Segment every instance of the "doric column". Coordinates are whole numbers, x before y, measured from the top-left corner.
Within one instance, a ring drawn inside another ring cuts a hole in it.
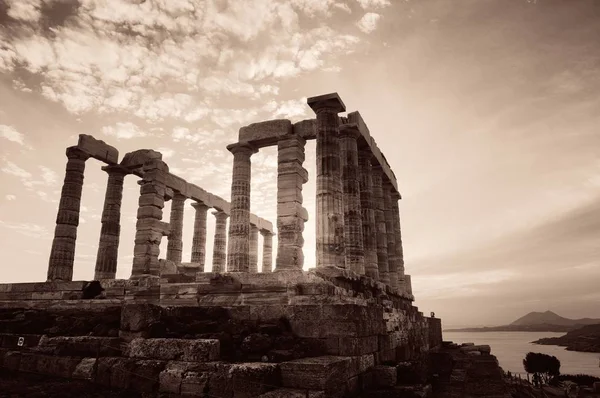
[[[193,238],[191,258],[191,262],[200,264],[199,269],[200,272],[204,272],[205,263],[207,218],[207,212],[210,207],[201,202],[195,202],[190,205],[195,209],[195,214]]]
[[[367,146],[359,150],[358,156],[360,172],[360,193],[363,237],[363,242],[365,261],[365,274],[379,281],[379,273],[377,253],[377,240],[374,203],[373,198],[373,189],[372,168],[371,164],[372,152]]]
[[[388,255],[387,238],[385,216],[384,210],[385,210],[384,198],[382,184],[383,172],[380,165],[373,165],[372,168],[373,192],[373,198],[375,213],[376,232],[377,244],[377,252],[379,275],[379,280],[385,284],[389,284],[389,274]]]
[[[228,145],[227,149],[234,155],[232,183],[229,234],[229,249],[227,253],[227,270],[230,272],[248,272],[249,268],[249,262],[250,216],[251,159],[251,155],[257,150],[247,144],[241,143]]]
[[[251,225],[250,229],[249,264],[249,273],[258,273],[258,227],[254,225]]]
[[[389,286],[395,289],[398,287],[398,281],[397,266],[398,266],[394,228],[394,215],[392,207],[392,186],[387,179],[387,177],[384,177],[385,181],[383,184],[384,212],[386,231],[387,248],[388,258]]]
[[[262,271],[263,273],[267,273],[272,272],[272,257],[273,233],[269,231],[265,230],[260,230],[261,234],[263,237],[263,248]]]
[[[226,227],[228,215],[222,211],[215,211],[211,213],[215,215],[216,221],[213,250],[213,263],[212,272],[216,272],[220,273],[225,272],[225,267],[227,248],[227,244]]]
[[[144,164],[144,176],[140,182],[140,193],[137,217],[133,264],[132,269],[132,279],[148,276],[160,277],[159,253],[162,237],[169,234],[170,225],[161,221],[167,188],[165,184],[168,171],[168,166],[163,161],[155,159]]]
[[[183,244],[182,237],[184,213],[184,205],[186,197],[175,191],[171,204],[170,221],[170,227],[171,227],[168,239],[166,259],[178,264],[182,262],[182,252]]]
[[[76,147],[69,147],[66,151],[67,160],[66,170],[56,221],[55,233],[52,244],[47,275],[47,280],[59,280],[68,281],[72,280],[73,268],[79,218],[81,197],[84,178],[85,162],[90,156]]]
[[[357,140],[361,135],[356,124],[348,124],[340,126],[340,143],[342,167],[342,179],[344,199],[343,201],[344,219],[344,234],[345,260],[346,268],[355,272],[360,275],[365,274],[365,263],[363,241],[362,219],[361,206]]]
[[[120,166],[106,166],[101,169],[108,173],[108,179],[101,222],[102,224],[96,262],[94,279],[114,279],[116,275],[118,256],[118,251],[120,236],[120,223],[124,178],[130,171]]]
[[[405,279],[404,272],[405,274],[404,263],[403,250],[401,230],[401,226],[398,200],[402,199],[401,198],[400,194],[396,192],[392,192],[392,206],[393,216],[394,226],[393,224],[395,239],[396,257],[397,263],[398,289],[402,292],[406,291],[404,284],[405,284]]]
[[[345,111],[345,106],[337,93],[308,98],[308,104],[316,114],[316,150],[317,154],[316,203],[316,233],[317,267],[335,266],[345,268],[344,247],[343,239],[344,233],[340,150],[338,132],[338,113]]]
[[[307,170],[302,166],[305,158],[305,140],[299,136],[291,135],[278,140],[278,166],[277,189],[277,218],[278,240],[278,252],[276,262],[276,271],[291,270],[301,271],[304,264],[303,246],[304,242],[303,235],[305,223],[308,219],[308,213],[303,206],[302,186],[309,180]]]
[[[404,292],[409,295],[409,297],[413,298],[412,286],[411,277],[410,275],[405,275],[404,278]]]

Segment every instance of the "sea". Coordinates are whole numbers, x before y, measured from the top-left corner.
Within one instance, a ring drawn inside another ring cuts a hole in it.
[[[451,341],[455,343],[465,343],[486,344],[491,346],[491,353],[496,356],[502,369],[517,374],[525,374],[522,362],[528,352],[537,352],[555,356],[561,361],[560,374],[585,374],[600,377],[600,353],[591,353],[568,351],[559,346],[531,344],[531,342],[544,337],[560,337],[565,333],[537,332],[443,332],[443,341]]]

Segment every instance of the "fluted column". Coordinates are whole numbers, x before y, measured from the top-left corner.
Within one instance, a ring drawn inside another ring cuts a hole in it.
[[[414,298],[413,296],[412,287],[411,276],[409,275],[405,275],[404,280],[404,289],[405,293],[409,295],[410,298]]]
[[[194,231],[193,236],[191,258],[191,262],[200,264],[199,269],[200,272],[204,272],[206,252],[206,243],[207,221],[207,212],[210,207],[201,202],[195,202],[190,205],[195,209]]]
[[[213,263],[212,272],[218,272],[220,273],[225,272],[225,267],[227,248],[227,242],[226,227],[228,215],[222,211],[215,211],[211,214],[215,214],[216,221],[213,250]]]
[[[345,260],[346,268],[355,272],[360,275],[365,274],[365,263],[363,241],[362,219],[360,193],[360,184],[358,160],[358,153],[357,140],[361,135],[356,124],[347,124],[340,126],[340,143],[342,167],[342,179],[344,199],[343,201],[344,219],[344,234]]]
[[[258,227],[254,225],[250,225],[250,240],[249,245],[250,243],[249,252],[249,273],[258,273]]]
[[[273,233],[269,231],[265,230],[260,230],[261,234],[263,238],[263,247],[262,270],[263,273],[267,273],[272,272],[272,253],[273,237]]]
[[[389,284],[389,274],[388,255],[387,238],[385,216],[385,208],[382,184],[383,173],[380,165],[373,165],[372,169],[373,191],[373,197],[375,213],[376,232],[377,244],[377,252],[379,275],[379,280],[385,284]]]
[[[377,240],[374,203],[373,198],[373,185],[371,159],[373,155],[369,147],[364,147],[359,150],[358,157],[360,172],[360,194],[362,221],[363,242],[365,263],[365,274],[379,281],[379,273],[377,253]]]
[[[81,197],[84,178],[85,162],[90,156],[76,147],[69,147],[66,151],[66,155],[68,159],[66,169],[56,221],[55,233],[52,244],[47,275],[47,280],[57,280],[68,281],[72,280],[73,268],[79,218]]]
[[[121,166],[106,166],[101,169],[108,173],[108,179],[102,216],[101,221],[102,224],[96,262],[94,279],[114,279],[116,275],[118,258],[118,252],[120,237],[120,229],[121,207],[123,192],[124,177],[130,172]]]
[[[305,223],[308,219],[308,213],[303,206],[303,199],[302,190],[303,186],[308,180],[308,171],[302,166],[305,159],[305,140],[298,136],[292,135],[278,140],[278,166],[277,189],[277,218],[278,240],[278,250],[276,262],[276,271],[291,270],[301,271],[304,264],[303,247],[304,243],[303,234]]]
[[[183,244],[182,237],[184,213],[184,205],[186,198],[185,196],[175,192],[171,203],[170,224],[171,228],[168,239],[166,259],[178,264],[182,262],[182,252]]]
[[[389,286],[395,289],[398,287],[398,278],[397,269],[398,263],[397,259],[395,235],[394,230],[394,215],[392,207],[392,185],[387,181],[387,177],[383,177],[386,180],[383,184],[384,212],[386,231],[387,248],[388,258]]]
[[[227,253],[227,268],[229,272],[248,272],[249,268],[249,254],[250,248],[249,244],[250,234],[250,199],[251,177],[251,156],[257,150],[247,144],[237,143],[227,147],[230,152],[234,155],[231,197],[231,207],[230,214],[231,218],[229,228],[229,249]]]
[[[308,98],[308,104],[316,114],[316,150],[317,154],[316,203],[316,233],[317,267],[325,267],[332,266],[345,268],[344,248],[344,233],[342,187],[338,119],[338,113],[345,111],[345,107],[337,93]]]
[[[402,292],[406,292],[405,285],[405,274],[404,261],[400,219],[399,206],[398,200],[402,197],[396,192],[392,192],[392,203],[393,219],[394,223],[393,227],[394,229],[397,266],[398,284],[398,289]]]
[[[160,273],[159,256],[162,237],[169,234],[170,225],[162,221],[165,197],[167,190],[165,183],[169,167],[163,161],[155,159],[143,165],[144,175],[140,183],[140,193],[137,217],[133,264],[131,278],[135,279],[148,276],[159,277]]]

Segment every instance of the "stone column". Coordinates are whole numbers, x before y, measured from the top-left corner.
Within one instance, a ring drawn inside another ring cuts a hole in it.
[[[133,264],[131,278],[135,279],[148,276],[159,277],[160,273],[159,256],[162,237],[169,234],[170,225],[161,221],[167,188],[165,184],[168,167],[163,161],[156,159],[143,164],[144,176],[139,183],[141,187],[137,217]]]
[[[195,214],[193,238],[191,258],[191,262],[200,264],[199,269],[200,272],[204,272],[205,263],[207,220],[207,212],[210,207],[201,202],[195,202],[190,205],[195,209]]]
[[[269,231],[265,230],[260,230],[261,234],[263,237],[263,248],[262,271],[263,273],[267,273],[272,272],[272,257],[273,233]]]
[[[393,216],[394,226],[393,224],[395,239],[396,256],[397,264],[398,288],[401,292],[405,292],[405,279],[404,272],[405,274],[404,264],[403,249],[401,231],[401,227],[399,209],[399,204],[398,202],[401,198],[400,194],[396,192],[392,192],[392,206]]]
[[[68,159],[66,169],[56,221],[55,233],[52,244],[47,275],[49,281],[56,280],[71,281],[73,272],[74,259],[77,235],[77,229],[79,222],[80,205],[84,178],[85,162],[90,156],[77,147],[69,147],[66,151],[66,155]]]
[[[338,120],[338,113],[345,111],[345,106],[337,93],[308,98],[308,104],[316,114],[316,150],[317,154],[316,203],[316,246],[317,254],[316,263],[317,267],[327,267],[332,266],[345,268],[344,247],[343,240],[344,234],[341,169]]]
[[[409,275],[405,275],[404,280],[404,292],[412,299],[414,299],[412,288],[411,276]]]
[[[240,143],[228,145],[227,149],[234,155],[231,197],[231,203],[230,214],[231,218],[229,228],[229,249],[227,253],[227,268],[229,272],[248,272],[249,268],[249,261],[250,217],[251,158],[251,155],[257,151],[248,144]]]
[[[302,186],[309,180],[307,170],[302,166],[305,158],[305,140],[299,136],[291,135],[278,140],[277,214],[278,244],[278,252],[276,262],[276,271],[291,270],[301,271],[304,264],[303,246],[304,242],[303,235],[305,223],[308,219],[308,213],[303,206]]]
[[[364,255],[362,221],[360,190],[360,182],[358,160],[358,153],[357,140],[361,135],[356,124],[347,124],[340,127],[340,141],[342,168],[342,179],[344,199],[343,203],[344,217],[344,232],[345,260],[346,268],[360,275],[365,274],[365,260]]]
[[[376,232],[377,244],[377,252],[379,275],[379,280],[384,283],[389,285],[390,282],[389,277],[388,252],[385,216],[385,208],[382,184],[383,172],[380,165],[373,165],[372,168],[373,192],[373,198],[375,213]]]
[[[383,177],[386,180],[383,184],[384,208],[384,212],[386,231],[387,248],[388,258],[389,284],[394,290],[398,288],[397,260],[396,245],[394,229],[394,215],[392,207],[392,185],[387,181],[387,177]]]
[[[373,155],[369,147],[364,147],[359,150],[358,156],[360,172],[360,194],[362,221],[363,242],[365,261],[365,274],[376,280],[379,280],[379,273],[377,253],[377,241],[375,215],[375,211],[373,199],[373,185],[371,159]]]
[[[213,265],[212,272],[216,272],[220,273],[225,272],[225,267],[227,248],[227,242],[226,227],[228,215],[222,211],[215,211],[211,213],[215,215],[216,221],[213,250]]]
[[[251,225],[250,228],[249,264],[249,273],[258,273],[258,227],[254,225]]]
[[[94,280],[105,279],[115,279],[118,259],[118,251],[120,236],[120,229],[121,207],[123,192],[124,177],[130,172],[121,166],[106,166],[101,168],[108,173],[108,179],[102,216],[101,220],[102,224],[95,269]]]
[[[182,261],[182,251],[183,245],[182,236],[184,213],[184,205],[186,197],[175,191],[171,204],[170,223],[171,230],[168,237],[168,241],[166,259],[172,261],[176,264],[180,264]]]

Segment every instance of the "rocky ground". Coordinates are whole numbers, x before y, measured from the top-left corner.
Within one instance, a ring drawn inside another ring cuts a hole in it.
[[[20,398],[24,397],[31,398],[49,398],[53,397],[68,398],[143,398],[143,395],[128,391],[123,391],[115,390],[86,382],[81,380],[70,380],[28,373],[14,372],[8,372],[0,369],[0,398]]]

